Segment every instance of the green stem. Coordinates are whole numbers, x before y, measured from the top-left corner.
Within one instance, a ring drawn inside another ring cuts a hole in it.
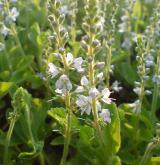
[[[65,130],[65,134],[64,145],[63,154],[62,156],[60,165],[66,165],[66,163],[68,152],[70,142],[71,136],[71,115],[72,111],[71,113],[70,102],[70,94],[68,90],[66,93],[66,108],[68,112],[67,115],[67,121]]]
[[[154,87],[153,97],[152,102],[151,111],[152,119],[156,119],[156,113],[155,115],[156,111],[157,105],[159,90],[159,88],[157,84],[155,84]]]
[[[7,131],[7,135],[5,145],[4,158],[3,163],[4,165],[8,165],[8,150],[10,142],[14,127],[15,123],[17,119],[17,118],[16,114],[11,121],[8,132]]]
[[[40,162],[41,165],[45,165],[45,159],[43,153],[41,152],[39,156]]]
[[[159,92],[159,84],[155,84],[154,86],[153,99],[152,100],[151,113],[153,121],[156,119],[156,113],[155,115],[156,111],[158,98]],[[156,69],[155,73],[156,71],[155,75],[160,75],[160,49],[158,52],[157,62],[155,70]]]
[[[102,134],[101,128],[99,124],[99,120],[97,107],[96,104],[96,99],[92,99],[92,111],[94,119],[95,126],[97,134],[99,141],[99,143],[102,147],[104,144]],[[94,61],[92,61],[89,65],[89,79],[91,83],[92,87],[95,87],[94,68]],[[93,50],[89,51],[92,52],[92,51]]]
[[[36,148],[35,147],[35,142],[32,132],[31,126],[30,113],[29,107],[26,105],[25,111],[26,117],[28,128],[29,138],[31,138],[31,143],[33,146],[34,152]]]
[[[160,144],[160,140],[157,136],[156,140],[155,138],[154,141],[150,142],[147,147],[143,157],[140,163],[140,165],[146,165],[146,163],[150,157],[150,155],[152,151],[156,146]]]
[[[20,50],[21,54],[21,55],[25,56],[25,54],[22,46],[20,41],[14,24],[13,26],[12,24],[11,29],[13,34],[15,38],[16,43],[18,46]]]
[[[106,59],[106,65],[107,63],[106,68],[106,83],[107,87],[109,87],[110,75],[110,70],[111,62],[112,54],[112,50],[111,45],[108,50],[108,55]]]

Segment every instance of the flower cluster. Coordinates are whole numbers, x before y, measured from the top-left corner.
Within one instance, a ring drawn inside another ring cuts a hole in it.
[[[136,59],[138,64],[137,69],[138,76],[139,74],[140,81],[135,81],[135,88],[132,90],[138,95],[138,99],[135,103],[136,107],[138,107],[139,108],[134,111],[138,113],[141,111],[141,107],[144,95],[150,95],[152,91],[144,89],[146,88],[146,83],[149,79],[150,78],[148,74],[149,74],[150,70],[151,65],[152,67],[152,62],[149,61],[150,54],[149,56],[148,53],[148,49],[146,48],[146,44],[148,47],[148,42],[146,36],[142,36],[137,38],[137,48],[138,56],[137,54]],[[139,107],[138,105],[139,102]]]
[[[9,3],[8,1],[4,1],[0,2],[0,51],[6,50],[5,49],[5,45],[4,41],[6,37],[9,33],[12,33],[12,29],[11,27],[14,22],[16,22],[17,19],[19,15],[19,12],[16,7],[14,7],[15,2],[16,4],[16,0],[12,1]],[[11,5],[11,9],[10,7]]]
[[[137,0],[126,0],[125,3],[125,8],[123,9],[124,15],[122,15],[120,19],[121,19],[122,22],[118,25],[118,32],[124,34],[124,39],[122,44],[121,47],[127,50],[129,50],[130,49],[132,45],[132,41],[136,42],[134,41],[136,41],[136,36],[135,32],[132,31],[131,23],[133,19],[138,19],[136,18],[132,18],[132,16],[134,5],[136,1]]]
[[[86,60],[87,62],[85,72],[82,73],[80,84],[76,89],[75,91],[77,94],[76,104],[79,108],[81,112],[81,114],[85,113],[89,115],[90,115],[91,111],[92,113],[96,124],[99,117],[100,118],[104,121],[108,123],[110,123],[111,122],[110,113],[108,109],[103,108],[102,103],[110,104],[112,100],[113,99],[109,98],[111,92],[103,84],[103,79],[104,81],[102,69],[104,68],[105,64],[104,62],[95,61],[95,57],[97,53],[102,49],[101,44],[98,38],[100,36],[104,23],[101,19],[102,14],[100,10],[99,10],[97,6],[98,4],[96,0],[92,1],[88,0],[85,7],[86,13],[83,24],[83,28],[86,33],[87,34],[82,37],[81,45],[84,50],[86,53]],[[95,126],[98,127],[100,126]]]

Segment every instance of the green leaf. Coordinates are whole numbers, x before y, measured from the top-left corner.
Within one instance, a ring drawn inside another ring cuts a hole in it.
[[[94,132],[93,128],[92,128],[88,126],[84,126],[80,128],[80,139],[82,142],[82,143],[86,144],[90,144],[91,142],[91,140],[94,136]]]
[[[58,136],[60,137],[56,137],[55,140],[54,138],[50,144],[53,146],[63,145],[64,143],[64,138],[62,136]]]
[[[120,129],[120,121],[118,112],[117,108],[115,104],[109,104],[111,105],[105,105],[107,106],[105,108],[109,109],[111,114],[111,123],[107,125],[104,129],[103,134],[104,140],[106,147],[106,151],[109,158],[110,158],[114,157],[119,150],[121,144]]]
[[[0,82],[0,97],[4,96],[10,89],[12,87],[13,83],[11,82]]]
[[[60,125],[64,127],[66,123],[66,119],[67,113],[65,109],[63,108],[52,108],[52,109],[48,111],[48,115],[55,119]],[[77,119],[73,113],[72,116],[72,128],[78,128],[78,126],[79,124]]]
[[[127,63],[122,63],[118,65],[117,66],[117,70],[122,77],[131,85],[133,85],[135,80],[137,79],[137,76],[134,68],[133,68],[131,64]]]
[[[48,111],[48,115],[52,117],[54,119],[62,126],[64,126],[66,122],[66,113],[64,108],[52,108],[52,109]]]
[[[140,18],[141,16],[141,3],[138,1],[136,1],[136,2],[133,9],[133,17],[137,17]]]

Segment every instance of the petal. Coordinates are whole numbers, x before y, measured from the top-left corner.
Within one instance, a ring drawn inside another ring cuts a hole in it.
[[[72,63],[73,61],[73,55],[71,53],[67,53],[67,57],[66,58],[68,63]]]

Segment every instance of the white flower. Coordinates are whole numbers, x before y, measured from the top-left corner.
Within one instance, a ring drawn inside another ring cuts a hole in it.
[[[89,85],[89,81],[86,76],[84,76],[80,79],[82,80],[80,81],[82,86],[87,87]]]
[[[82,64],[84,60],[83,61],[82,57],[79,57],[74,59],[73,55],[71,53],[67,53],[66,57],[67,63],[77,70],[77,72],[83,72],[84,70],[84,68],[82,68]]]
[[[18,12],[17,8],[13,7],[9,12],[9,20],[10,20],[14,22],[15,22],[17,18],[19,15],[19,10]]]
[[[78,86],[75,91],[76,93],[80,93],[84,92],[85,88],[88,88],[89,84],[89,81],[86,76],[83,76],[81,79],[80,84],[81,82],[81,86]]]
[[[75,91],[76,93],[80,93],[84,92],[84,87],[82,86],[78,86]]]
[[[141,88],[140,87],[136,87],[132,90],[138,95],[140,95],[141,91]]]
[[[145,59],[146,68],[147,67],[149,67],[154,66],[155,62],[154,64],[154,57],[152,55],[148,55]]]
[[[59,93],[65,94],[67,92],[65,91],[70,91],[72,89],[72,85],[68,77],[68,76],[63,74],[58,80],[57,79],[55,86],[56,84],[56,92],[59,91]]]
[[[118,32],[123,33],[128,31],[128,28],[126,22],[124,22],[118,25],[119,29]]]
[[[114,91],[119,92],[121,89],[122,91],[122,87],[118,85],[121,85],[119,84],[121,83],[116,80],[112,85],[111,87]]]
[[[5,45],[2,43],[0,43],[0,52],[4,50],[5,50]]]
[[[129,50],[130,49],[132,45],[130,39],[129,38],[125,38],[121,46],[123,48],[127,50]]]
[[[89,91],[89,95],[92,99],[96,98],[99,94],[99,91],[95,88],[91,88]]]
[[[105,24],[105,20],[104,17],[100,17],[100,18],[97,24],[96,25],[97,28],[100,29],[101,33],[103,30],[105,25],[103,24]]]
[[[152,79],[152,81],[158,85],[160,85],[160,75],[154,75]]]
[[[108,88],[106,88],[102,90],[102,98],[101,99],[104,103],[111,104],[112,100],[110,97],[109,99],[109,97],[111,93]]]
[[[133,112],[136,113],[140,113],[141,112],[140,105],[140,101],[138,100],[137,99],[134,103],[128,104],[130,108],[133,108]]]
[[[80,108],[81,112],[81,116],[84,112],[89,115],[91,113],[91,109],[90,98],[88,96],[80,95],[79,95],[76,101],[76,105]]]
[[[48,71],[51,76],[51,78],[53,78],[57,75],[58,75],[59,72],[57,68],[53,63],[49,63],[48,66],[49,67]]]
[[[112,75],[114,71],[114,65],[111,65],[109,71]]]
[[[107,109],[102,109],[101,113],[99,113],[99,115],[105,122],[110,123],[111,123],[111,119],[109,110]]]
[[[9,31],[9,29],[3,24],[1,24],[0,31],[1,34],[6,37],[8,35]]]
[[[60,10],[60,14],[67,15],[69,12],[67,5],[65,5],[61,7]]]
[[[82,95],[80,95],[77,97],[76,104],[80,109],[81,110],[81,114],[86,113],[86,114],[90,115],[92,108],[92,104],[91,106],[92,101],[91,97]],[[98,111],[101,111],[101,105],[97,100],[96,102],[96,106]]]
[[[104,74],[102,73],[104,72],[101,72],[97,74],[97,78],[100,80],[103,79]]]
[[[79,72],[83,72],[84,70],[84,68],[82,68],[82,64],[84,60],[83,61],[82,57],[77,57],[79,58],[75,58],[73,63],[73,67]]]
[[[66,59],[68,64],[71,64],[73,62],[73,58],[74,59],[72,54],[71,53],[67,53]]]

